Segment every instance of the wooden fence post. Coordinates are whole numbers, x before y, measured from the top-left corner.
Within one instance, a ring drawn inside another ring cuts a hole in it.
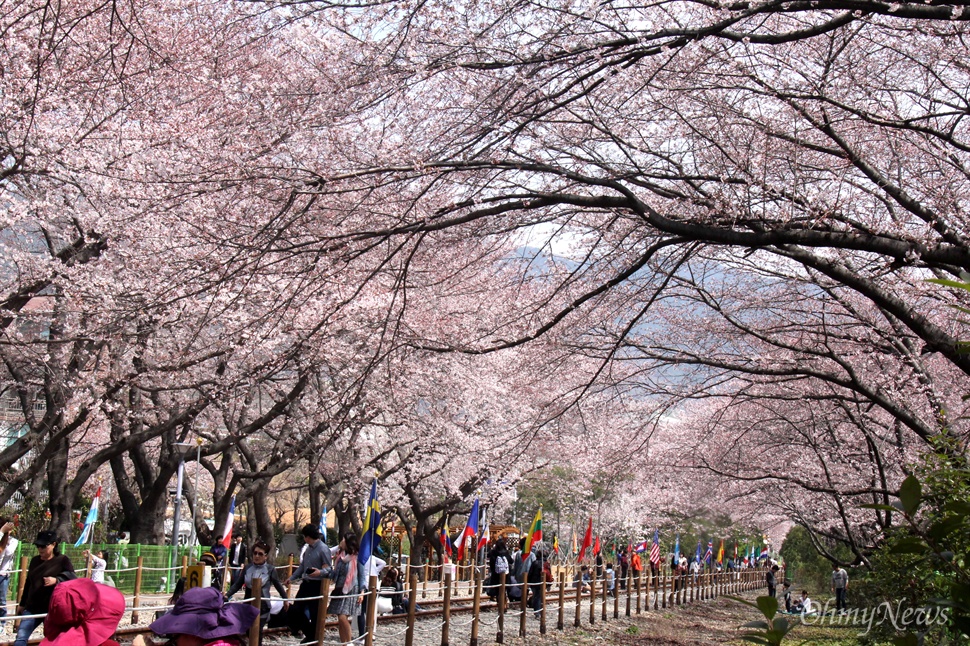
[[[261,642],[261,616],[258,614],[249,631],[249,642],[250,646],[260,646]],[[252,584],[252,589],[253,599],[251,603],[257,610],[261,612],[261,589],[262,583],[260,577],[253,577]]]
[[[661,577],[660,588],[661,593],[662,591],[661,607],[666,610],[667,606],[667,577],[666,573],[662,573]]]
[[[376,632],[376,610],[378,577],[372,574],[369,579],[367,604],[365,622],[366,629],[365,646],[373,646],[374,633]]]
[[[143,557],[138,555],[135,578],[133,603],[135,610],[132,611],[132,616],[131,618],[132,624],[139,624],[139,611],[136,609],[140,607],[141,601],[141,589],[143,577]]]
[[[575,584],[576,588],[575,603],[575,613],[574,626],[578,628],[581,624],[581,603],[583,583],[582,576],[582,571],[580,568],[577,572],[578,581]]]
[[[423,599],[427,597],[427,583],[429,576],[429,565],[426,561],[424,564],[423,571],[422,594]]]
[[[594,568],[593,573],[590,577],[590,604],[589,621],[590,625],[595,625],[596,587],[596,581],[595,570]]]
[[[417,575],[412,574],[409,584],[408,609],[407,624],[405,646],[413,646],[414,635],[417,592]]]
[[[327,614],[329,600],[330,580],[326,578],[321,580],[321,597],[318,601],[317,621],[315,638],[318,644],[323,644],[325,635]]]
[[[614,587],[613,591],[614,597],[614,603],[613,618],[618,620],[619,614],[620,591],[618,585],[616,585],[616,576],[614,579]]]
[[[500,573],[499,589],[498,594],[498,610],[497,625],[496,642],[500,644],[504,643],[504,618],[507,595],[506,584],[507,573]]]
[[[540,600],[541,604],[540,611],[540,635],[546,635],[546,587],[547,583],[545,579],[545,572],[543,569],[540,588]]]
[[[447,572],[442,569],[443,575],[443,581],[442,579],[443,588],[442,592],[443,596],[443,607],[442,605],[443,620],[441,636],[441,646],[449,646],[450,615],[451,607],[451,592],[452,576],[451,572]]]
[[[471,629],[470,646],[478,646],[479,636],[480,610],[483,581],[482,579],[483,573],[479,573],[475,567],[472,572],[475,586],[473,600],[473,617]]]
[[[631,616],[631,606],[633,586],[633,571],[632,567],[628,568],[628,572],[626,590],[627,593],[626,598],[626,616],[629,617]]]
[[[601,614],[601,618],[604,623],[607,621],[608,613],[608,598],[609,588],[605,568],[604,573],[602,595]]]
[[[566,576],[564,572],[560,570],[559,573],[559,608],[557,624],[557,630],[564,631],[564,608],[565,596]]]
[[[528,606],[527,602],[528,598],[528,571],[526,571],[522,577],[521,586],[521,593],[520,608],[521,610],[519,626],[519,637],[525,637],[526,633],[528,610]]]
[[[289,554],[288,559],[287,572],[286,576],[285,587],[287,599],[290,599],[292,595],[291,594],[292,583],[290,579],[292,576],[294,568],[294,558],[293,554]]]

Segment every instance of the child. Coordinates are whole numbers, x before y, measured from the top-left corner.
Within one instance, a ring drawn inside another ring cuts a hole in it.
[[[803,590],[801,594],[801,599],[799,603],[794,606],[793,611],[800,614],[805,615],[814,614],[814,610],[812,602],[808,595],[807,590]]]
[[[783,592],[786,611],[788,613],[792,613],[792,596],[790,588],[791,588],[791,582],[786,580],[783,586]]]

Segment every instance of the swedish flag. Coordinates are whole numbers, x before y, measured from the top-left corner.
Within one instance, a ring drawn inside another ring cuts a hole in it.
[[[383,531],[381,525],[381,511],[380,504],[377,499],[377,477],[372,482],[371,492],[365,514],[363,532],[360,543],[360,547],[358,559],[361,564],[365,565],[378,546],[380,542]]]

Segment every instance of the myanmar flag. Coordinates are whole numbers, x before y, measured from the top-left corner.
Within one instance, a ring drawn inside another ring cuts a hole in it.
[[[531,553],[533,545],[538,541],[542,541],[542,509],[540,507],[528,532],[525,545],[522,552],[524,557]]]

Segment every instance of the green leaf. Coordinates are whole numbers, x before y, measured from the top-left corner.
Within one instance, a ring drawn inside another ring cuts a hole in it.
[[[922,488],[918,479],[910,474],[901,484],[898,496],[905,512],[910,516],[914,516],[920,506],[922,494]]]
[[[758,644],[765,646],[771,646],[771,642],[770,642],[764,637],[759,635],[753,634],[747,634],[742,636],[742,640]]]
[[[943,286],[970,291],[970,284],[958,281],[943,279],[928,279],[926,282]]]
[[[934,523],[928,528],[927,532],[935,541],[941,541],[953,532],[959,529],[963,526],[965,518],[962,516],[949,516]]]
[[[779,632],[783,635],[787,634],[790,630],[789,623],[787,619],[783,617],[776,617],[773,621],[773,629],[775,632]]]
[[[891,545],[889,549],[889,553],[894,554],[925,554],[929,549],[922,539],[915,537],[904,537]]]
[[[970,516],[970,501],[962,500],[954,500],[947,502],[944,508],[947,511],[966,516]]]
[[[778,602],[776,598],[771,596],[759,596],[756,600],[757,606],[768,620],[773,619],[777,612],[778,608]]]
[[[756,604],[750,601],[734,596],[727,595],[723,598],[726,598],[736,602],[741,603],[748,606],[757,609],[761,610]]]
[[[742,625],[743,628],[755,628],[763,630],[767,630],[770,628],[769,624],[764,621],[759,620],[755,621],[748,622]]]

